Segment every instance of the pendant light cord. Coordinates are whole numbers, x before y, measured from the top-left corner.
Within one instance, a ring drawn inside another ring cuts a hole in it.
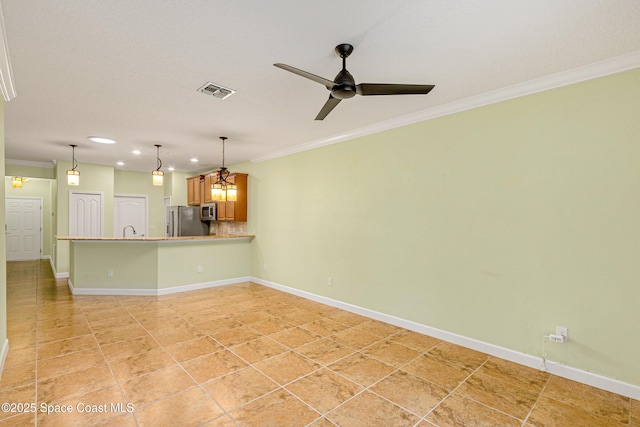
[[[227,138],[228,137],[219,137],[222,141],[222,166],[220,170],[219,182],[226,184],[228,183],[227,178],[229,174],[225,166],[225,142]],[[226,175],[223,176],[223,175],[226,171]]]
[[[226,138],[225,137],[221,137],[222,141],[222,168],[225,168],[225,142]]]
[[[159,145],[155,145],[157,149],[157,167],[156,171],[158,171],[160,170],[162,166],[162,162],[159,156],[159,149],[161,146]]]
[[[71,145],[72,147],[72,168],[71,170],[75,171],[78,165],[78,164],[75,157],[75,147],[78,145]]]

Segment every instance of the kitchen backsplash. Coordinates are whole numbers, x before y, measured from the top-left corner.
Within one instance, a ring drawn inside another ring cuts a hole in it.
[[[222,222],[215,221],[210,221],[210,234],[213,235],[247,235],[247,222],[221,221]]]

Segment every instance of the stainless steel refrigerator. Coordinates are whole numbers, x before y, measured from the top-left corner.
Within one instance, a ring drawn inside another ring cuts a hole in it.
[[[166,237],[193,236],[209,235],[209,222],[204,222],[200,220],[200,212],[199,207],[185,206],[167,206],[167,212]]]

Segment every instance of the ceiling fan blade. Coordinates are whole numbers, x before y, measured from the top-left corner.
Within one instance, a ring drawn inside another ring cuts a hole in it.
[[[316,117],[315,120],[323,120],[338,104],[341,100],[330,95],[329,98],[324,105],[321,110]]]
[[[327,89],[331,90],[336,84],[332,81],[310,73],[282,63],[277,63],[273,65],[285,70],[306,78],[324,85]]]
[[[378,95],[394,95],[417,94],[427,94],[436,86],[432,85],[402,84],[388,84],[366,83],[361,83],[356,86],[356,93],[363,96]]]

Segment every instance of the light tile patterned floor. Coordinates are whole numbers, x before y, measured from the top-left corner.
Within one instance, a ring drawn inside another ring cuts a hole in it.
[[[65,280],[54,280],[48,261],[7,263],[8,329],[10,348],[0,384],[0,402],[14,402],[13,410],[24,409],[22,404],[34,403],[38,413],[0,412],[0,426],[200,426],[431,426],[640,426],[640,402],[547,374],[439,340],[255,284],[247,283],[158,297],[71,296]],[[71,412],[41,413],[42,403],[60,410],[70,406]],[[79,412],[83,406],[96,411]],[[134,412],[125,412],[129,404]]]

